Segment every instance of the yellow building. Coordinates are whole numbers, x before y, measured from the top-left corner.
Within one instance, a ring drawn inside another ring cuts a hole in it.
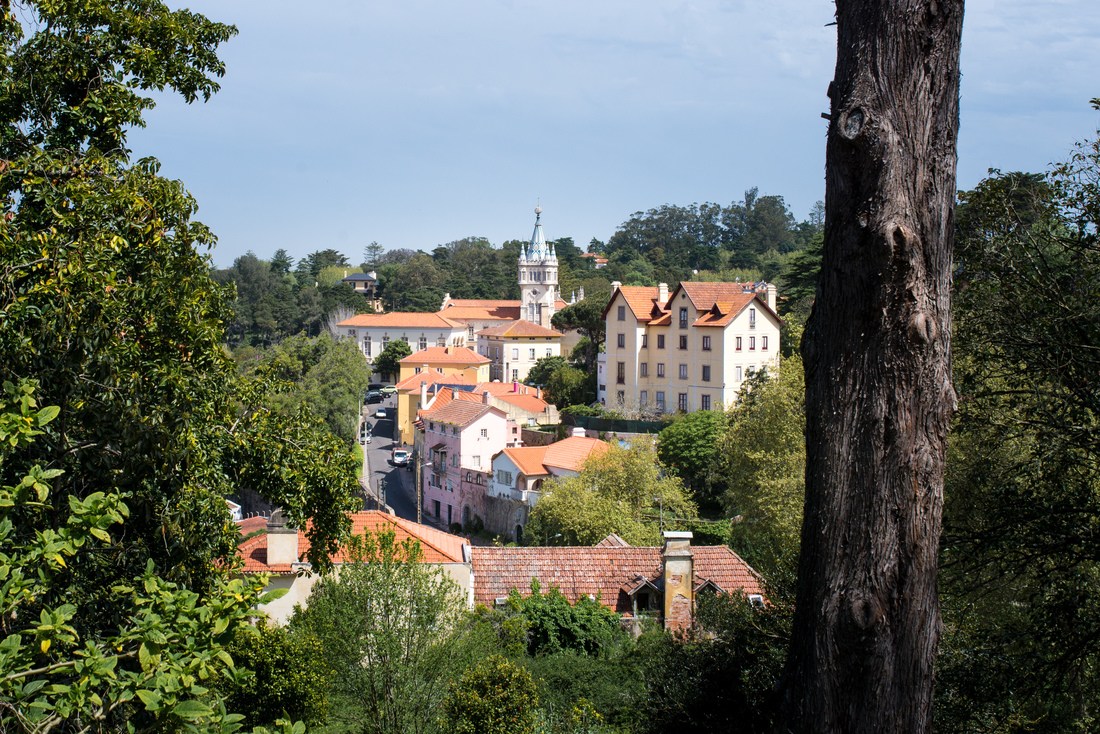
[[[436,347],[425,348],[400,360],[399,382],[415,374],[431,370],[447,375],[461,375],[473,383],[489,381],[491,360],[466,347]]]

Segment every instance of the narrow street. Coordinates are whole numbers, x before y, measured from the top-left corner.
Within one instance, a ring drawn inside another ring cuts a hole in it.
[[[391,452],[394,447],[400,447],[400,443],[394,440],[396,417],[396,396],[389,396],[381,403],[364,406],[365,421],[371,426],[371,443],[364,445],[369,470],[364,479],[369,485],[369,495],[379,498],[393,509],[397,516],[416,521],[415,485],[414,476],[408,467],[394,467],[391,462]],[[386,408],[386,418],[376,418],[376,412],[381,408]]]

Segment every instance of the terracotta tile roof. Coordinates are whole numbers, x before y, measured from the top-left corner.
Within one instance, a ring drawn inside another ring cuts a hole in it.
[[[746,305],[754,299],[757,295],[753,284],[736,282],[706,282],[682,281],[677,289],[685,292],[695,308],[701,311],[708,310],[717,302],[740,304]]]
[[[394,387],[399,391],[408,393],[419,392],[421,384],[426,383],[430,386],[435,385],[473,385],[476,378],[458,374],[444,374],[440,369],[431,369],[411,375],[398,383]]]
[[[519,320],[509,323],[487,328],[478,332],[478,336],[501,337],[507,337],[511,338],[526,337],[556,338],[562,336],[561,332],[524,320]]]
[[[635,286],[619,286],[616,292],[612,297],[604,311],[605,318],[617,296],[621,296],[637,320],[647,323],[654,315],[656,302],[659,296],[659,289],[655,287]]]
[[[749,293],[739,299],[731,301],[720,301],[715,303],[694,322],[692,326],[708,326],[723,327],[731,323],[744,308],[755,299],[755,294]]]
[[[455,330],[463,328],[461,324],[444,317],[437,313],[405,312],[393,312],[381,314],[359,314],[339,322],[337,327],[368,328],[429,328]]]
[[[349,514],[352,521],[352,535],[362,535],[367,532],[377,533],[387,531],[393,531],[398,542],[411,538],[420,542],[424,563],[464,563],[463,546],[469,544],[466,539],[378,511],[368,511]],[[289,564],[267,565],[267,532],[243,541],[237,550],[244,560],[243,573],[257,573],[264,572],[281,575],[295,573],[296,569]],[[304,559],[310,546],[306,533],[299,528],[298,535],[299,558]],[[333,558],[334,562],[340,563],[346,560],[345,549],[341,548]],[[259,518],[266,529],[266,518]]]
[[[505,382],[499,382],[479,383],[474,387],[474,392],[480,394],[486,391],[490,392],[495,396],[500,396],[506,394],[534,394],[535,389],[522,383],[509,381]]]
[[[548,446],[526,446],[522,447],[505,448],[503,452],[516,466],[520,473],[528,477],[537,476],[549,476],[549,471],[543,463]]]
[[[594,438],[579,436],[571,436],[548,446],[544,464],[548,467],[570,470],[579,472],[586,460],[592,456],[598,456],[607,452],[609,448],[607,443]]]
[[[527,394],[506,392],[497,396],[501,400],[515,406],[528,413],[543,413],[549,407],[549,403],[533,394]]]
[[[494,320],[509,321],[519,319],[521,314],[521,307],[518,301],[513,302],[507,301],[492,302],[492,301],[479,302],[487,305],[456,305],[453,301],[439,313],[445,313],[447,318],[454,320],[469,321],[477,321]]]
[[[555,585],[572,602],[586,595],[598,597],[604,605],[621,614],[630,614],[633,609],[628,591],[647,582],[660,589],[662,582],[662,549],[658,547],[639,548],[615,545],[590,547],[471,547],[475,602],[492,607],[497,598],[506,597],[512,589],[528,595],[532,578],[538,579],[544,591]],[[692,546],[695,588],[709,581],[728,594],[740,590],[745,594],[763,594],[763,583],[759,575],[734,552],[725,546]]]
[[[521,308],[521,300],[495,299],[451,299],[448,303],[447,309],[454,308],[468,307],[473,308]]]
[[[400,364],[416,365],[425,364],[468,365],[478,365],[489,364],[492,360],[466,347],[443,347],[435,346],[421,350],[399,360]]]
[[[503,412],[479,402],[471,402],[464,400],[450,400],[438,407],[433,407],[420,413],[421,418],[456,426],[464,427],[469,425],[489,412],[495,412],[503,417]]]

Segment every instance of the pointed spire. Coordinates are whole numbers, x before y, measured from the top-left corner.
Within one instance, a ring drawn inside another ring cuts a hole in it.
[[[545,259],[547,253],[546,248],[546,244],[541,223],[541,206],[537,205],[535,209],[536,219],[532,236],[530,243],[530,251],[529,256],[531,261],[541,261]]]

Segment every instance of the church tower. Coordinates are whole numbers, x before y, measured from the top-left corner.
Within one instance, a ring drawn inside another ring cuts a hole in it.
[[[520,318],[547,328],[551,328],[551,319],[555,311],[555,304],[559,297],[557,257],[552,246],[548,246],[545,240],[540,219],[541,215],[541,207],[535,207],[536,220],[530,243],[521,250],[519,261],[519,283],[521,294]]]

